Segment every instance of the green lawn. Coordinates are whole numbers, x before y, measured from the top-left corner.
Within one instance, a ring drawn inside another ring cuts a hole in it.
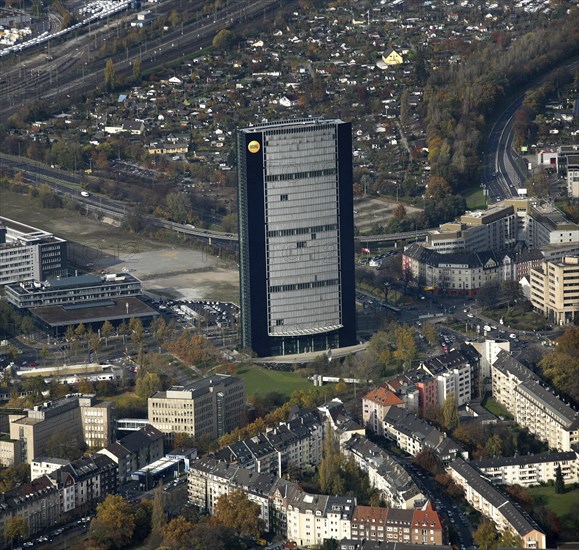
[[[573,505],[579,504],[579,489],[570,490],[569,487],[566,493],[560,494],[555,493],[555,489],[554,486],[540,486],[528,488],[529,490],[538,505],[537,499],[549,509],[556,513],[560,518],[571,511]]]
[[[484,197],[482,188],[478,187],[473,187],[469,189],[464,193],[467,205],[467,208],[473,210],[482,209],[486,209],[487,202]]]
[[[267,369],[254,365],[242,365],[234,375],[245,380],[246,386],[246,395],[250,396],[254,394],[263,396],[272,391],[280,392],[288,397],[296,390],[309,388],[313,386],[310,381],[297,374],[290,372],[285,372]]]
[[[490,412],[496,416],[511,419],[513,418],[511,414],[491,396],[488,396],[484,402],[483,401],[483,406]]]

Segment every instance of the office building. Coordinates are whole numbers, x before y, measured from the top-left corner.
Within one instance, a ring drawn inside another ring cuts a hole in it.
[[[558,325],[573,323],[579,311],[579,256],[566,256],[560,261],[545,261],[538,267],[530,271],[530,300],[535,310],[541,313]]]
[[[210,377],[198,381],[187,387],[175,386],[165,391],[156,392],[153,396],[148,399],[148,416],[150,424],[165,434],[167,441],[172,442],[176,433],[183,432],[196,438],[206,435],[212,438],[217,438],[241,425],[245,415],[245,384],[240,378],[224,375],[215,374]]]
[[[284,355],[325,350],[356,344],[351,124],[340,121],[311,118],[263,125],[238,130],[237,139],[241,301],[241,343],[244,348],[252,349],[259,356]]]
[[[11,463],[16,464],[23,462],[30,463],[36,458],[47,454],[50,448],[55,442],[76,440],[79,445],[86,444],[85,433],[86,428],[89,440],[93,444],[98,441],[108,445],[112,436],[112,417],[114,409],[110,403],[98,403],[92,394],[69,394],[64,397],[35,406],[31,409],[25,409],[26,415],[9,415],[11,440],[19,442],[19,445],[14,447],[15,451],[19,451],[19,456],[14,456]],[[98,419],[98,423],[92,423],[86,419]]]
[[[0,285],[25,281],[43,281],[49,277],[67,276],[67,242],[45,231],[0,216]]]

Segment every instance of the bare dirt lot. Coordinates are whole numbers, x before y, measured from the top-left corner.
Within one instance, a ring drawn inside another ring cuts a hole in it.
[[[67,209],[41,209],[37,199],[0,188],[0,215],[50,232],[69,241],[69,261],[82,270],[97,272],[105,270],[109,272],[128,271],[143,281],[144,289],[153,294],[169,298],[202,299],[238,302],[239,284],[238,268],[234,261],[225,261],[210,254],[206,245],[189,242],[167,242],[129,233],[118,227],[106,224]]]

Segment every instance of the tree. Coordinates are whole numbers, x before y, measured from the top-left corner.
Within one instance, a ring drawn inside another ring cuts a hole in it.
[[[151,522],[153,505],[150,499],[143,499],[135,512],[135,519],[134,542],[139,542],[145,540],[151,531]]]
[[[166,518],[164,496],[164,492],[163,487],[160,485],[155,489],[154,494],[151,522],[151,528],[154,533],[161,533],[163,528],[166,523]]]
[[[569,327],[556,341],[556,346],[555,350],[546,354],[540,364],[545,375],[558,390],[565,393],[575,400],[579,402],[579,327]]]
[[[28,526],[25,520],[18,516],[13,516],[8,518],[5,528],[4,535],[7,541],[9,541],[13,544],[20,539],[26,539],[28,535]]]
[[[449,393],[443,404],[442,410],[443,422],[444,427],[449,431],[453,431],[458,425],[459,421],[458,407],[458,403],[454,393]]]
[[[484,519],[478,526],[473,535],[473,539],[479,548],[485,550],[496,550],[498,547],[498,533],[493,523]]]
[[[235,41],[235,36],[232,32],[227,29],[221,29],[215,36],[212,42],[213,47],[218,50],[228,50],[232,46]]]
[[[152,373],[146,372],[139,376],[136,382],[135,392],[137,396],[143,399],[146,399],[152,396],[154,393],[163,389],[163,385],[160,376],[156,373]]]
[[[562,471],[561,466],[559,463],[555,471],[555,492],[559,494],[561,494],[565,493],[565,486],[564,479]]]
[[[90,538],[96,542],[106,545],[109,548],[121,548],[131,543],[133,537],[135,526],[135,511],[132,506],[127,500],[120,496],[109,494],[104,501],[97,505],[97,513],[90,526]]]
[[[133,76],[135,80],[140,81],[142,76],[142,63],[141,58],[138,58],[133,61]]]
[[[110,57],[106,63],[104,73],[105,86],[107,91],[113,91],[116,85],[116,81],[115,66],[113,61]]]
[[[105,346],[108,346],[108,338],[111,337],[114,332],[114,328],[110,321],[106,320],[103,324],[100,329],[100,333],[101,337],[105,338]]]
[[[487,455],[489,458],[502,456],[503,452],[503,444],[501,438],[497,433],[487,437],[486,443],[486,447]]]
[[[514,534],[507,530],[505,530],[500,533],[498,544],[499,547],[504,548],[524,548],[523,541],[521,537]]]
[[[181,549],[190,548],[189,544],[194,535],[195,529],[195,525],[181,516],[173,519],[162,527],[163,545],[172,548]]]
[[[230,493],[221,495],[218,500],[215,507],[214,521],[218,524],[233,529],[238,535],[253,536],[259,536],[263,528],[262,521],[259,517],[261,510],[258,504],[250,501],[242,490],[235,490]]]

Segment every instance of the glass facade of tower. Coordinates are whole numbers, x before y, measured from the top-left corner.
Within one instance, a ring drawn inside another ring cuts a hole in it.
[[[355,341],[355,292],[354,283],[351,125],[338,120],[305,119],[242,129],[238,133],[238,177],[241,292],[241,317],[242,345],[253,350],[260,356],[293,354],[353,345]]]

